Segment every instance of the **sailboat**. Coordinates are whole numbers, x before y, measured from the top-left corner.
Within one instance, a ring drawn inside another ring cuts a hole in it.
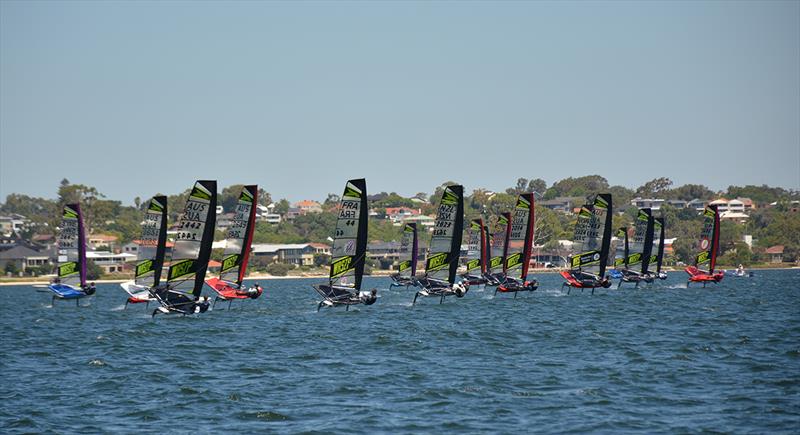
[[[654,241],[653,245],[650,264],[656,264],[655,277],[662,280],[667,280],[667,272],[662,271],[662,267],[664,252],[665,228],[665,219],[661,217],[659,218],[654,218]],[[660,236],[655,237],[655,233]]]
[[[58,262],[57,277],[47,286],[53,293],[52,304],[57,299],[75,299],[78,306],[80,299],[95,293],[94,282],[87,286],[86,277],[86,246],[84,225],[80,205],[76,204],[66,204],[63,209],[61,230],[58,241]]]
[[[719,241],[720,237],[719,226],[720,223],[718,210],[716,205],[707,205],[703,213],[704,221],[694,265],[686,267],[685,270],[689,275],[687,286],[692,282],[702,282],[704,287],[709,282],[718,283],[724,276],[724,272],[720,271],[714,272],[717,257],[719,249]],[[708,271],[700,268],[708,264]]]
[[[485,275],[487,271],[487,245],[485,229],[486,229],[482,218],[471,220],[467,235],[466,271],[461,275],[462,279],[470,285],[480,285],[488,283]]]
[[[607,270],[609,279],[621,279],[623,276],[623,270],[627,268],[627,260],[629,253],[629,248],[628,227],[620,227],[612,238],[610,251],[614,251],[614,256],[609,260],[608,264],[609,266],[613,265],[615,268]]]
[[[618,284],[617,289],[621,286],[623,282],[635,283],[636,288],[640,281],[653,282],[652,276],[647,272],[651,256],[654,227],[654,219],[650,208],[643,208],[638,210],[636,221],[634,227],[634,236],[633,241],[625,260],[625,267],[621,270],[622,276]]]
[[[462,298],[469,289],[469,282],[455,283],[458,266],[463,232],[463,218],[464,210],[463,185],[450,185],[445,187],[438,209],[428,255],[426,260],[425,275],[418,280],[422,289],[415,294],[413,305],[419,296],[428,297],[438,296],[443,303],[446,296],[455,295]]]
[[[391,276],[392,282],[389,287],[416,285],[416,271],[418,256],[418,242],[417,227],[416,223],[405,223],[403,230],[399,255],[401,260],[398,266],[398,272]]]
[[[220,277],[208,278],[206,282],[217,294],[214,300],[214,306],[218,300],[228,301],[230,306],[233,299],[257,299],[264,290],[257,284],[249,288],[242,285],[247,269],[255,225],[256,207],[258,196],[258,185],[247,185],[242,187],[231,223],[227,230],[226,243],[220,270]]]
[[[198,180],[194,185],[188,197],[184,211],[179,220],[178,231],[172,252],[171,263],[168,272],[166,284],[155,287],[151,293],[161,306],[152,312],[154,317],[157,313],[174,313],[186,315],[205,312],[209,307],[208,298],[201,295],[213,243],[216,219],[217,193],[217,184],[215,180]]]
[[[536,279],[527,280],[532,252],[535,220],[534,203],[534,197],[533,193],[520,194],[514,209],[510,227],[511,229],[506,247],[505,268],[506,280],[496,288],[495,295],[498,291],[502,293],[513,292],[515,299],[519,291],[534,291],[539,287]],[[514,276],[518,271],[519,277]]]
[[[340,203],[339,213],[336,226],[333,243],[329,282],[311,286],[324,298],[318,305],[318,311],[323,306],[334,307],[340,305],[345,305],[348,311],[350,305],[358,304],[371,305],[377,300],[377,290],[373,289],[368,293],[360,292],[366,256],[366,249],[368,234],[368,211],[366,182],[364,178],[349,180],[346,184]],[[349,283],[350,278],[353,282]]]
[[[485,276],[488,285],[496,286],[504,282],[506,278],[506,259],[508,252],[508,244],[511,231],[511,214],[508,212],[503,212],[498,217],[495,223],[490,242],[490,256],[488,266],[488,272]]]
[[[146,303],[149,307],[149,302],[156,301],[150,291],[159,285],[165,256],[166,246],[167,214],[167,196],[154,196],[149,202],[142,225],[142,233],[137,255],[137,261],[134,271],[134,280],[119,284],[129,295],[126,301],[125,307],[131,303]]]
[[[612,194],[596,194],[593,199],[583,206],[578,214],[574,238],[574,254],[568,258],[569,270],[560,272],[566,282],[561,286],[584,289],[591,288],[593,294],[595,288],[601,287],[606,288],[611,287],[611,282],[605,275],[610,247],[612,229],[611,225],[612,217]]]

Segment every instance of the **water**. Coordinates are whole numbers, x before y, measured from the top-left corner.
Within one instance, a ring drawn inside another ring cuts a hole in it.
[[[685,288],[685,275],[677,272],[661,284],[637,290],[562,293],[557,275],[540,275],[541,291],[513,297],[472,289],[464,299],[450,298],[442,305],[430,297],[411,307],[412,290],[381,290],[378,302],[369,308],[316,310],[317,297],[309,285],[319,280],[261,280],[266,294],[256,301],[235,302],[233,311],[217,309],[196,317],[160,317],[153,321],[142,305],[121,309],[126,297],[117,284],[101,284],[89,307],[76,308],[73,302],[58,302],[50,309],[50,295],[24,286],[0,287],[0,320],[3,332],[0,386],[0,427],[5,433],[24,432],[168,431],[185,432],[255,431],[320,433],[607,432],[671,433],[692,432],[792,432],[800,426],[800,271],[759,271],[755,278],[726,278],[714,288]],[[388,287],[388,278],[367,278],[366,286]]]

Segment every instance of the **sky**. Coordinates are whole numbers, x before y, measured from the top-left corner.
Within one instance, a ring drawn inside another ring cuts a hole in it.
[[[633,188],[663,175],[678,185],[696,183],[719,189],[751,183],[800,189],[800,1],[716,2],[136,2],[18,1],[0,0],[0,199],[13,192],[54,199],[60,180],[94,186],[109,198],[132,204],[134,198],[185,191],[198,179],[218,179],[220,186],[256,183],[277,198],[322,200],[329,192],[340,194],[347,179],[366,177],[368,192],[393,191],[410,197],[452,179],[471,189],[505,190],[520,178],[554,180],[597,173],[613,183]]]

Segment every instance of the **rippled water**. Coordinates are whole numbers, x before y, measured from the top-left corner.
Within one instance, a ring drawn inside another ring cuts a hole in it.
[[[754,278],[727,278],[715,288],[685,288],[685,275],[674,272],[666,283],[638,289],[562,293],[557,275],[540,275],[541,290],[518,298],[472,289],[464,299],[425,299],[412,308],[413,290],[386,290],[388,278],[365,278],[366,285],[381,288],[377,304],[352,310],[326,309],[316,313],[317,297],[309,285],[319,280],[261,280],[266,295],[257,301],[234,302],[234,310],[218,309],[195,317],[158,317],[154,322],[142,305],[121,310],[126,296],[116,283],[101,285],[87,308],[63,301],[50,308],[50,295],[24,286],[0,287],[0,321],[3,329],[0,392],[0,426],[6,432],[178,431],[183,432],[249,431],[371,433],[380,432],[620,432],[665,433],[709,431],[730,432],[791,432],[800,427],[800,271],[759,271]]]

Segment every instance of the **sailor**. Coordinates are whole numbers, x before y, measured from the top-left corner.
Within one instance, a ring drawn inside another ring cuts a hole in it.
[[[207,311],[209,307],[208,297],[201,297],[199,296],[195,298],[194,308],[194,312],[197,313],[203,313]]]
[[[94,282],[91,282],[88,286],[84,286],[83,290],[86,295],[93,295],[96,291],[96,287]]]
[[[468,289],[468,283],[463,284],[461,283],[457,283],[453,285],[453,290],[457,297],[463,297],[466,293]]]
[[[247,289],[247,296],[251,298],[251,299],[255,299],[259,297],[260,296],[262,292],[262,288],[257,283],[252,287]]]
[[[369,294],[363,294],[359,297],[364,305],[371,305],[375,303],[377,299],[377,291],[376,289],[372,289]]]

